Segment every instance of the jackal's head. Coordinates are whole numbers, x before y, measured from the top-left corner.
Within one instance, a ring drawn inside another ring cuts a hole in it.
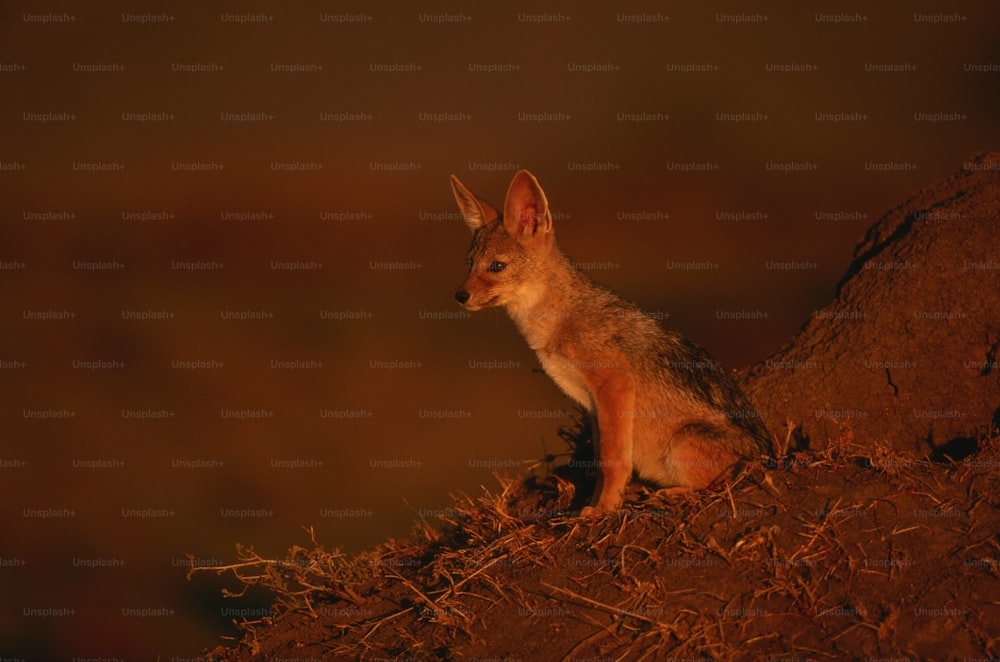
[[[530,305],[536,297],[544,277],[544,261],[555,244],[552,221],[545,195],[534,176],[526,170],[520,170],[515,174],[507,192],[502,215],[489,204],[468,190],[455,176],[451,177],[453,191],[464,220],[474,234],[468,256],[469,273],[464,283],[454,297],[468,310],[477,310],[486,307],[512,305]]]

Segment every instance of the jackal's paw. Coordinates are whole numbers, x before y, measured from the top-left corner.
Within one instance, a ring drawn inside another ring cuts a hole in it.
[[[593,506],[587,506],[581,509],[580,516],[593,518],[609,512],[615,512],[619,510],[621,505],[620,503],[615,504],[601,503],[599,503]]]

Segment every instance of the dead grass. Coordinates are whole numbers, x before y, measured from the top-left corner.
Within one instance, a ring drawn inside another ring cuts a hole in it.
[[[260,558],[251,548],[237,548],[238,561],[226,567],[193,567],[189,576],[208,572],[235,577],[244,590],[227,593],[237,598],[252,586],[274,593],[275,615],[243,624],[244,638],[234,647],[216,649],[209,657],[226,660],[315,657],[321,659],[470,659],[474,658],[647,660],[675,658],[727,659],[908,657],[914,660],[996,656],[1000,651],[1000,499],[996,434],[982,440],[980,453],[959,464],[943,466],[896,456],[888,444],[860,444],[847,432],[820,455],[791,450],[777,463],[751,465],[718,490],[678,496],[633,486],[625,510],[594,521],[571,516],[586,478],[548,462],[548,470],[522,481],[498,476],[499,489],[476,496],[457,496],[449,515],[435,527],[421,521],[407,540],[392,540],[353,557],[322,547],[309,532],[309,547],[294,546],[284,560]],[[589,428],[581,420],[565,434],[573,458],[587,453]]]

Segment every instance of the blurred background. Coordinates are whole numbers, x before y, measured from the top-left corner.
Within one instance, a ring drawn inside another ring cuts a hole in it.
[[[168,660],[190,658],[235,632],[232,619],[260,616],[265,600],[223,601],[219,589],[232,583],[204,573],[187,582],[188,553],[207,565],[232,562],[237,542],[279,559],[313,527],[320,543],[352,552],[407,532],[418,517],[433,519],[457,493],[496,487],[494,471],[523,476],[526,462],[562,449],[555,430],[569,421],[570,401],[550,382],[501,310],[462,314],[451,295],[464,278],[468,234],[450,197],[449,173],[498,207],[516,168],[530,168],[549,195],[562,248],[591,275],[692,337],[733,370],[766,358],[828,301],[864,229],[919,187],[954,172],[977,150],[996,149],[1000,135],[1000,6],[974,2],[798,3],[629,3],[621,10],[563,4],[427,2],[402,9],[380,2],[157,4],[11,2],[0,9],[0,582],[0,657],[31,660],[104,657]]]

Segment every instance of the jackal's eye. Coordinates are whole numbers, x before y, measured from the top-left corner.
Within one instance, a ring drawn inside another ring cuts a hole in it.
[[[495,272],[493,273],[499,272],[506,268],[506,263],[499,261],[494,261],[490,263],[487,269],[490,272]]]

